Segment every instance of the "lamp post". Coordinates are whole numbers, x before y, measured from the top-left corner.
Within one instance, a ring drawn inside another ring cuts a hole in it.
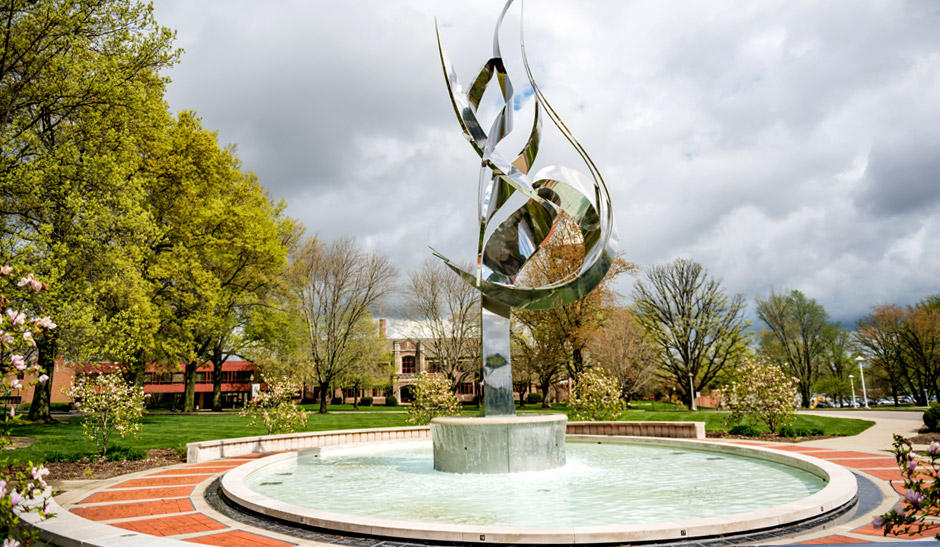
[[[857,403],[855,395],[854,386],[854,375],[849,374],[849,377],[851,385],[852,395],[852,406],[853,408],[857,408]]]
[[[693,374],[690,371],[689,375],[690,385],[690,393],[691,405],[690,407],[692,411],[697,411],[697,407],[695,399],[696,397]]]
[[[862,367],[862,363],[865,359],[861,355],[856,358],[859,367],[860,373],[861,382],[863,391],[863,397],[864,405],[866,409],[870,408],[869,403],[867,397],[867,391],[865,381],[864,372]]]

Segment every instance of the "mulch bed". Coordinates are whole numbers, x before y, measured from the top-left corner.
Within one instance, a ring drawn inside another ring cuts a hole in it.
[[[833,438],[835,436],[816,436],[794,437],[785,437],[770,433],[764,433],[758,436],[748,437],[750,436],[733,435],[723,432],[706,432],[706,437],[710,438],[734,440],[766,441],[767,442],[778,442],[797,443],[806,441]]]
[[[185,456],[179,456],[174,449],[156,449],[147,451],[149,456],[144,460],[134,461],[100,462],[48,463],[44,466],[50,470],[47,480],[55,481],[64,480],[105,479],[125,474],[182,463],[185,463]]]

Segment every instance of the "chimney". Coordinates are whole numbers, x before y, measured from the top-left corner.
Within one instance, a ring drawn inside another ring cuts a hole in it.
[[[379,320],[379,333],[381,338],[384,339],[386,338],[386,318],[385,320],[384,318]]]

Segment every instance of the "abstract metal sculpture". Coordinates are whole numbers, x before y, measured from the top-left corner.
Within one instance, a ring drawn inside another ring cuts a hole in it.
[[[567,305],[583,297],[601,282],[614,260],[617,242],[609,194],[600,173],[590,158],[548,103],[534,80],[526,57],[524,35],[520,40],[524,68],[535,99],[534,120],[527,143],[511,162],[496,147],[512,131],[513,91],[500,51],[499,42],[500,26],[513,0],[507,0],[497,22],[493,42],[493,56],[483,65],[468,91],[464,91],[438,37],[439,49],[451,100],[464,134],[482,160],[478,199],[479,241],[476,272],[465,271],[440,254],[434,253],[467,282],[479,290],[482,296],[482,342],[484,369],[485,416],[514,415],[509,332],[511,307],[540,310]],[[584,244],[584,261],[577,271],[551,283],[536,287],[516,287],[516,280],[525,263],[542,247],[565,219],[563,213],[578,225]],[[568,167],[548,166],[530,177],[529,172],[538,154],[543,111],[580,155],[590,173],[590,177]],[[486,89],[494,79],[499,86],[503,103],[487,134],[477,118],[477,110]]]

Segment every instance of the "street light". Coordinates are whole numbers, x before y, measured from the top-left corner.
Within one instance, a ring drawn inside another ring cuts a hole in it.
[[[857,403],[855,395],[854,386],[854,375],[849,374],[849,377],[851,385],[852,395],[852,406],[853,408],[857,408]]]
[[[866,409],[870,408],[867,397],[867,391],[865,383],[864,372],[862,367],[862,363],[865,359],[861,355],[856,358],[859,367],[862,387],[863,391],[863,397],[864,405]]]
[[[689,372],[690,388],[691,407],[690,407],[692,411],[697,411],[696,400],[695,402],[696,395],[693,376],[692,372]]]

